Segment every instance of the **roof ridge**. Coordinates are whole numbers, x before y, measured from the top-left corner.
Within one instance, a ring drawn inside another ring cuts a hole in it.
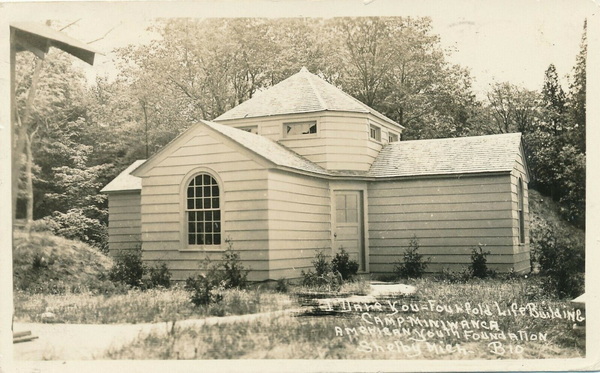
[[[312,80],[312,76],[319,77],[314,74],[310,73],[304,66],[302,71],[301,69],[301,72],[308,73],[308,75],[306,78],[319,102],[323,108],[325,110],[329,110],[328,106],[324,100],[319,92],[319,91],[315,86],[314,82]]]
[[[309,113],[323,111],[336,111],[369,114],[400,128],[405,128],[398,123],[352,96],[333,84],[303,68],[298,72],[257,94],[250,99],[245,101],[223,113],[213,120],[216,122],[243,119],[248,117],[253,118],[292,114]]]
[[[492,134],[484,135],[473,135],[469,136],[449,137],[438,138],[422,139],[418,139],[404,140],[388,144],[391,145],[398,145],[404,143],[404,144],[408,143],[428,141],[455,141],[467,139],[485,138],[499,136],[522,136],[521,132],[513,132],[509,133]]]

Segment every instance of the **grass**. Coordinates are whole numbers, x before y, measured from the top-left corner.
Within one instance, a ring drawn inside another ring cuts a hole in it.
[[[528,190],[529,196],[528,198],[530,211],[530,218],[533,224],[539,220],[543,220],[554,225],[557,229],[556,234],[567,236],[578,242],[583,246],[585,242],[585,232],[561,218],[559,211],[559,207],[556,202],[552,201],[551,197],[543,197],[538,191],[531,189]]]
[[[94,248],[82,242],[67,239],[44,232],[37,233],[33,232],[29,235],[21,231],[14,231],[13,260],[14,286],[15,290],[26,290],[30,292],[47,293],[59,293],[68,291],[95,290],[105,285],[100,278],[108,273],[113,264],[112,259],[104,255]]]
[[[102,324],[121,323],[146,323],[179,320],[209,316],[223,316],[265,312],[284,309],[292,303],[287,295],[257,290],[244,291],[232,289],[222,291],[223,298],[221,302],[196,308],[190,301],[188,292],[179,287],[171,289],[133,290],[123,285],[115,284],[107,279],[113,260],[84,243],[55,236],[47,232],[33,233],[28,235],[21,231],[15,231],[13,252],[15,320],[23,322],[42,322],[42,313],[51,312],[55,315],[53,322],[62,323]]]
[[[57,316],[54,322],[65,323],[98,324],[129,323],[141,323],[160,322],[212,316],[219,316],[236,315],[274,311],[284,309],[290,306],[291,302],[288,296],[282,294],[257,290],[244,291],[235,289],[231,289],[223,291],[223,300],[219,303],[196,307],[189,302],[189,293],[178,287],[171,289],[131,290],[124,294],[118,294],[107,296],[95,294],[90,292],[40,295],[21,291],[15,293],[15,320],[22,322],[42,322],[41,314],[49,310]]]
[[[451,321],[472,320],[498,323],[498,329],[507,334],[526,330],[528,336],[543,334],[547,336],[546,340],[501,340],[502,346],[489,344],[491,340],[473,340],[472,334],[467,338],[463,332],[469,328],[460,326],[456,335],[428,336],[425,341],[414,340],[417,335],[414,331],[435,331],[433,326],[412,326],[410,333],[389,336],[379,335],[347,334],[344,328],[379,327],[364,320],[364,310],[318,317],[298,316],[275,316],[265,319],[180,328],[169,334],[153,334],[141,337],[129,345],[108,351],[105,357],[113,359],[232,359],[236,358],[319,359],[471,359],[568,358],[585,356],[585,341],[572,330],[570,320],[546,319],[523,316],[478,315],[462,313],[447,313],[428,310],[397,313],[394,318],[418,317],[422,320],[433,319]],[[448,284],[424,279],[411,282],[418,288],[417,296],[407,297],[398,296],[392,299],[401,303],[426,304],[430,299],[441,305],[463,305],[468,302],[475,310],[478,304],[493,305],[495,300],[502,308],[515,303],[520,307],[532,302],[538,307],[548,307],[565,310],[570,307],[567,302],[547,298],[539,293],[536,280],[519,278],[511,280],[498,280],[474,281],[464,284]],[[369,312],[366,320],[375,321],[374,317],[384,317],[385,313]],[[479,335],[486,329],[473,329]],[[388,345],[394,348],[388,352]],[[388,300],[380,299],[383,304]]]

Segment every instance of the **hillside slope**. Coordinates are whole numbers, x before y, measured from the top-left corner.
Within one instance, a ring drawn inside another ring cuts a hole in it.
[[[67,290],[74,291],[81,289],[94,289],[101,283],[100,278],[107,275],[113,264],[112,259],[104,255],[94,248],[82,242],[71,240],[56,236],[46,232],[26,234],[20,231],[15,231],[13,246],[13,269],[14,289],[41,292],[59,292]]]
[[[559,234],[565,237],[568,237],[576,243],[584,246],[585,242],[585,232],[581,229],[577,228],[561,218],[559,214],[559,207],[551,198],[542,196],[537,190],[529,189],[530,227],[532,231],[545,222],[554,227],[556,231],[553,233]]]

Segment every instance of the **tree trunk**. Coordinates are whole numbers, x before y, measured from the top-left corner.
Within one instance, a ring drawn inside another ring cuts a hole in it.
[[[30,135],[26,136],[25,146],[26,154],[26,162],[25,166],[26,178],[26,218],[25,231],[28,235],[31,231],[31,227],[33,220],[33,205],[34,201],[33,190],[33,158],[32,145],[34,137],[37,131],[37,127]]]
[[[149,130],[147,113],[146,102],[144,101],[140,101],[144,116],[145,130],[145,156],[147,160],[149,157]]]
[[[28,125],[30,123],[31,111],[36,94],[38,84],[43,65],[43,59],[37,59],[32,78],[31,86],[29,89],[26,104],[23,110],[23,118],[21,121],[16,101],[13,103],[15,106],[15,113],[17,118],[18,126],[15,130],[16,140],[13,146],[13,152],[12,156],[14,161],[12,172],[12,181],[14,186],[12,199],[13,205],[13,219],[16,219],[16,205],[18,190],[18,186],[17,188],[20,172],[22,167],[21,160],[21,154],[23,153],[27,141]]]

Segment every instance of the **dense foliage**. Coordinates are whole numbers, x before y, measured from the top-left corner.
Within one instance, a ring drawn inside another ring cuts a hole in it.
[[[405,250],[403,254],[403,259],[394,263],[394,272],[396,277],[404,279],[409,278],[420,278],[424,275],[431,260],[431,258],[426,258],[421,254],[419,252],[420,245],[416,235],[409,241],[409,245]]]
[[[482,279],[488,277],[490,271],[487,266],[487,257],[490,253],[490,251],[485,251],[481,245],[472,248],[471,257],[471,261],[470,270],[473,277],[482,278]]]
[[[114,82],[102,77],[89,87],[85,84],[82,72],[73,66],[68,55],[53,50],[43,62],[28,53],[18,53],[16,88],[19,120],[16,133],[17,150],[22,162],[17,217],[30,220],[45,218],[54,233],[87,242],[101,249],[106,249],[107,197],[98,191],[134,160],[149,157],[198,119],[211,119],[298,71],[303,66],[405,126],[404,139],[448,137],[523,131],[531,174],[531,185],[560,203],[562,216],[582,228],[585,221],[585,81],[587,44],[585,31],[567,92],[561,87],[557,70],[551,65],[546,72],[544,84],[539,91],[530,91],[509,83],[500,83],[491,87],[486,100],[478,100],[471,87],[472,78],[466,69],[450,63],[429,18],[376,18],[292,19],[174,19],[157,21],[151,28],[161,36],[147,45],[130,46],[117,50],[119,74]]]
[[[339,273],[344,281],[352,279],[357,273],[359,268],[359,264],[358,261],[350,259],[349,253],[342,247],[340,247],[339,251],[335,254],[331,262],[331,267],[332,271]]]
[[[245,289],[248,283],[247,276],[249,271],[241,262],[239,251],[234,250],[232,239],[226,238],[227,247],[218,261],[213,261],[207,257],[203,264],[203,271],[195,276],[191,276],[186,279],[185,287],[190,293],[190,299],[193,304],[197,306],[220,302],[223,298],[223,291],[229,289]]]

